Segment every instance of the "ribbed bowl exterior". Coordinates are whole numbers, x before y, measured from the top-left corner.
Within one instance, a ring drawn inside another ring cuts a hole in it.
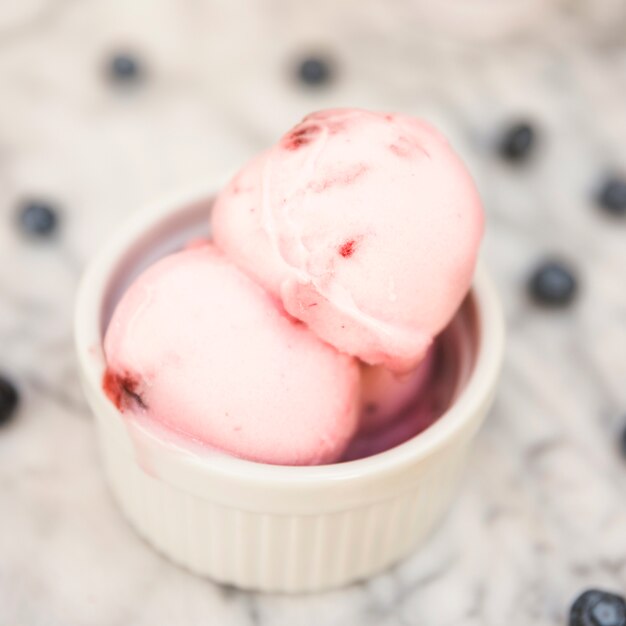
[[[145,539],[170,559],[196,573],[237,587],[272,592],[310,592],[341,586],[381,571],[405,556],[427,536],[444,514],[458,483],[469,441],[469,437],[462,437],[433,457],[423,470],[412,468],[412,484],[401,493],[365,504],[322,513],[291,514],[260,510],[248,510],[243,501],[240,509],[183,490],[149,474],[138,464],[136,452],[125,426],[101,415],[98,421],[101,446],[108,480],[119,505],[130,522]],[[268,492],[268,505],[277,496]]]

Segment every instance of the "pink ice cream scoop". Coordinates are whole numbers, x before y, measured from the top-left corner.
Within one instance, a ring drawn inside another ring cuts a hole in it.
[[[341,353],[319,339],[301,323],[287,315],[270,295],[228,261],[213,245],[199,245],[164,258],[147,269],[124,294],[115,311],[106,333],[104,348],[108,366],[103,385],[112,401],[130,417],[139,414],[204,444],[239,457],[272,464],[305,465],[333,462],[340,457],[356,429],[360,371],[354,359]]]
[[[395,420],[409,405],[413,404],[427,391],[433,366],[434,351],[430,348],[420,364],[410,372],[398,374],[382,366],[361,365],[361,386],[359,434],[372,433],[380,430]]]
[[[398,371],[410,370],[423,358],[435,335],[447,325],[469,288],[483,229],[483,213],[477,191],[467,170],[445,139],[427,123],[410,117],[352,109],[337,109],[310,114],[273,147],[245,166],[216,199],[213,215],[213,230],[216,244],[241,268],[282,301],[288,312],[305,323],[315,334],[338,349],[372,364],[381,364]]]

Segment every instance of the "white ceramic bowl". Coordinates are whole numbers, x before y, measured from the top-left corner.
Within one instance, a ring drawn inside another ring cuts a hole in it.
[[[106,397],[101,386],[105,364],[101,345],[103,334],[116,301],[133,278],[150,263],[195,236],[207,236],[212,190],[202,190],[135,214],[90,264],[79,287],[75,333],[82,383],[97,422],[106,472],[112,489],[125,515],[139,532],[162,553],[195,572],[238,587],[268,591],[296,592],[320,590],[342,585],[377,573],[408,554],[440,520],[456,488],[468,448],[491,403],[500,370],[504,339],[502,315],[497,296],[483,269],[479,269],[471,292],[461,312],[473,330],[471,368],[451,407],[438,421],[417,437],[381,454],[346,463],[311,467],[295,467],[264,465],[206,451],[198,453],[173,442],[153,428],[129,424]]]

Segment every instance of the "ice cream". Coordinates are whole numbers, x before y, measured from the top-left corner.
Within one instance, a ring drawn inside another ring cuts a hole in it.
[[[343,461],[355,460],[377,454],[392,448],[412,438],[430,426],[439,417],[438,408],[434,401],[431,390],[427,390],[423,395],[414,398],[414,403],[409,405],[381,428],[369,431],[360,430],[356,433],[342,457]]]
[[[310,114],[275,145],[245,166],[216,199],[212,221],[214,237],[218,246],[241,268],[281,301],[288,312],[305,323],[315,334],[338,349],[371,364],[382,364],[397,371],[406,371],[419,364],[435,336],[448,323],[470,286],[483,227],[481,204],[470,175],[445,139],[426,123],[410,117],[352,109],[337,109]]]
[[[424,393],[429,382],[433,364],[434,353],[431,347],[422,361],[412,372],[400,374],[394,372],[382,366],[361,365],[361,391],[359,433],[370,433],[380,430],[389,424],[411,404]]]
[[[161,259],[137,278],[120,300],[106,331],[104,346],[107,366],[102,385],[111,400],[127,418],[148,420],[209,447],[246,459],[273,464],[310,465],[357,458],[393,447],[424,429],[444,410],[458,376],[442,376],[438,334],[450,321],[470,287],[483,227],[483,212],[472,179],[446,140],[425,122],[401,115],[339,109],[310,114],[271,148],[247,164],[217,197],[211,214],[213,241],[193,238],[182,251]]]
[[[286,314],[269,294],[227,260],[214,246],[196,242],[192,248],[166,257],[149,267],[129,288],[117,306],[106,333],[104,348],[108,366],[103,386],[111,399],[127,417],[145,416],[170,429],[206,445],[243,458],[269,463],[309,465],[335,461],[340,457],[356,429],[360,372],[355,361],[317,338],[306,326]]]

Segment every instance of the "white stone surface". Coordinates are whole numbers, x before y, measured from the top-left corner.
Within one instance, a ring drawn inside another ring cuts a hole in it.
[[[466,0],[461,19],[448,2],[269,1],[221,0],[3,0],[0,13],[0,369],[21,383],[23,402],[18,418],[0,434],[0,624],[10,626],[152,626],[156,624],[298,626],[543,626],[565,624],[566,609],[577,592],[590,584],[625,591],[626,579],[626,466],[616,450],[616,436],[626,420],[626,222],[605,217],[589,201],[606,168],[623,168],[626,160],[626,9],[620,0],[528,1]],[[98,461],[92,422],[78,387],[71,337],[73,293],[82,267],[99,243],[136,207],[238,164],[312,109],[339,105],[366,106],[425,115],[447,132],[474,170],[487,206],[489,229],[483,253],[502,291],[510,327],[509,347],[499,399],[475,449],[463,492],[443,527],[421,551],[391,571],[364,584],[320,596],[291,597],[245,594],[192,576],[163,560],[134,535],[110,500]],[[523,281],[538,257],[555,252],[579,266],[583,288],[576,306],[560,313],[537,310],[526,301]],[[518,169],[499,162],[491,147],[500,124],[516,116],[530,116],[541,129],[541,147],[533,161]],[[64,212],[57,241],[29,242],[12,228],[16,202],[32,194],[56,200]],[[291,66],[301,53],[320,49],[337,59],[337,81],[324,90],[304,89],[291,80]],[[102,73],[107,54],[121,47],[133,50],[145,61],[148,75],[143,85],[131,90],[112,89]]]

